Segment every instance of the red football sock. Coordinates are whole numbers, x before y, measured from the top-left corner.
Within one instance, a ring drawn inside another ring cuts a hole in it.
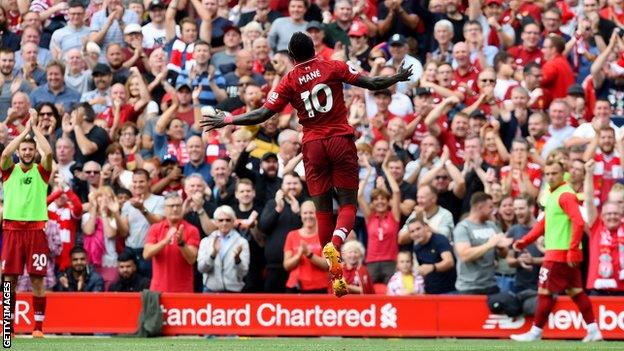
[[[538,294],[536,310],[534,318],[534,325],[542,329],[543,328],[554,305],[555,301],[552,295]]]
[[[317,209],[316,213],[318,232],[319,237],[321,244],[321,246],[325,246],[331,240],[334,227],[333,218],[333,212],[318,211]]]
[[[35,325],[34,330],[38,330],[41,331],[45,315],[46,302],[46,298],[45,296],[41,297],[33,296],[33,303],[34,315]]]
[[[338,212],[338,216],[336,225],[336,229],[333,235],[331,241],[339,252],[344,241],[351,231],[352,231],[354,224],[357,210],[355,205],[351,204],[341,205]]]
[[[589,298],[585,292],[582,292],[571,298],[577,306],[580,312],[582,313],[584,321],[588,324],[595,323],[595,317],[593,311],[591,302]]]

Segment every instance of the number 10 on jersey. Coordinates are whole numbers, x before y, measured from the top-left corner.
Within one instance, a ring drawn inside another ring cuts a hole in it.
[[[328,85],[322,83],[314,86],[311,91],[305,91],[301,93],[301,99],[303,100],[305,108],[310,118],[315,117],[315,110],[321,113],[326,113],[332,109],[333,103],[333,99],[331,89]],[[326,96],[326,100],[324,105],[321,104],[318,98],[318,94],[322,90]]]

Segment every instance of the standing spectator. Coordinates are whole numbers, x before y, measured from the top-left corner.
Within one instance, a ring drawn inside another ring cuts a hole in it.
[[[530,289],[536,291],[540,268],[543,261],[543,244],[537,243],[529,245],[521,254],[510,250],[507,256],[507,262],[510,267],[516,267],[515,279],[513,285],[513,292],[516,293]],[[537,224],[534,214],[535,206],[535,201],[529,196],[523,195],[513,200],[514,212],[518,223],[512,226],[507,232],[507,236],[511,238],[515,241],[520,240]]]
[[[204,273],[204,292],[239,292],[243,289],[244,283],[243,279],[248,272],[250,259],[249,245],[247,241],[234,229],[236,217],[234,210],[228,206],[221,206],[215,210],[214,216],[214,220],[217,224],[217,229],[207,237],[203,238],[200,244],[197,263],[199,272]]]
[[[509,165],[502,167],[500,171],[500,179],[504,189],[504,193],[509,194],[514,198],[521,194],[525,193],[534,198],[536,198],[539,192],[542,177],[541,166],[535,163],[529,162],[529,145],[527,141],[521,138],[516,138],[512,143],[512,147]]]
[[[390,278],[387,285],[387,294],[393,296],[405,296],[419,294],[424,294],[424,281],[422,276],[418,272],[413,270],[413,260],[412,253],[407,251],[400,251],[397,256],[397,270]]]
[[[254,11],[247,12],[245,13],[241,13],[240,18],[238,22],[238,27],[243,27],[252,21],[256,21],[262,25],[264,30],[267,30],[276,19],[282,16],[280,12],[272,10],[269,6],[270,0],[256,0],[256,7]]]
[[[310,35],[313,41],[315,49],[316,56],[323,58],[325,60],[330,60],[335,50],[329,47],[325,43],[325,33],[323,29],[323,24],[317,21],[311,21],[306,25],[306,30]]]
[[[121,0],[109,0],[106,4],[105,8],[93,14],[90,25],[91,32],[89,40],[99,45],[100,47],[105,48],[114,43],[123,44],[123,26],[129,24],[139,24],[140,20],[136,12],[125,9]],[[100,54],[100,62],[104,61],[104,57]]]
[[[450,33],[452,37],[451,43],[456,43],[464,40],[463,33],[464,24],[468,21],[468,17],[461,10],[462,0],[451,0],[445,2],[445,13],[434,13],[423,7],[418,2],[414,3],[414,12],[424,23],[429,37],[435,37],[438,42],[437,34],[438,24],[446,20],[448,20],[452,25]],[[433,56],[440,61],[449,61],[449,56],[442,60]],[[434,46],[430,47],[430,51],[439,50]],[[449,53],[446,51],[442,51],[442,53]],[[431,34],[433,29],[433,36]],[[441,26],[447,26],[445,24]]]
[[[63,53],[67,52],[71,49],[82,49],[85,40],[91,32],[89,26],[85,25],[85,17],[86,9],[84,3],[80,1],[75,0],[68,3],[68,12],[69,20],[66,26],[56,30],[52,35],[50,43],[50,50],[54,59],[61,59]]]
[[[60,270],[64,270],[70,266],[70,259],[69,252],[75,245],[78,226],[83,210],[82,204],[80,199],[73,191],[59,170],[54,179],[55,187],[52,192],[47,198],[48,208],[48,213],[53,213],[56,217],[56,222],[59,228],[60,236],[60,241],[62,245],[61,251],[57,256],[56,263]],[[59,140],[57,143],[57,150],[59,145],[67,141],[65,140]]]
[[[193,53],[195,42],[199,39],[206,41],[210,41],[211,32],[209,23],[211,20],[207,11],[198,0],[191,0],[191,3],[202,20],[200,26],[191,18],[184,18],[180,23],[180,38],[176,33],[176,23],[175,18],[178,8],[179,0],[172,0],[169,4],[165,15],[166,45],[166,50],[170,57],[168,68],[185,77],[187,77],[194,63],[193,57]]]
[[[104,129],[94,124],[95,118],[95,113],[88,102],[83,102],[76,105],[71,113],[71,117],[67,114],[64,115],[62,121],[62,136],[70,139],[77,147],[75,159],[77,163],[84,164],[89,161],[94,161],[102,165],[106,159],[105,150],[109,142],[109,137]]]
[[[102,278],[89,263],[87,259],[87,253],[84,248],[77,246],[70,250],[71,266],[57,275],[57,283],[54,289],[55,291],[66,292],[100,292],[104,291],[104,282]]]
[[[89,210],[82,217],[82,232],[84,236],[84,247],[87,252],[89,261],[104,281],[104,288],[106,291],[115,278],[116,274],[117,258],[117,248],[116,244],[118,240],[124,240],[128,232],[128,224],[125,220],[121,218],[119,203],[114,196],[112,188],[107,186],[103,186],[95,192],[89,193]]]
[[[541,34],[539,26],[537,23],[529,23],[524,25],[521,36],[522,40],[522,44],[509,48],[508,52],[515,60],[515,64],[519,67],[524,66],[530,62],[534,62],[538,64],[541,64],[543,60],[543,54],[539,48]]]
[[[65,66],[60,61],[52,60],[46,67],[46,75],[47,83],[32,91],[30,95],[31,102],[35,106],[43,102],[49,102],[62,105],[65,111],[70,111],[73,103],[74,103],[80,100],[80,93],[66,86],[64,81],[65,71]]]
[[[28,82],[21,79],[16,79],[15,66],[15,51],[0,46],[0,121],[5,121],[12,97],[17,91],[28,93],[30,92],[31,88]]]
[[[411,56],[407,53],[408,49],[406,38],[400,34],[395,34],[390,37],[388,44],[391,57],[386,64],[391,65],[398,71],[401,65],[405,68],[411,66],[412,75],[410,76],[409,81],[402,82],[398,82],[396,86],[396,91],[402,93],[407,93],[409,85],[419,81],[423,73],[423,68],[420,62],[416,58]]]
[[[6,146],[1,155],[0,162],[3,178],[3,196],[4,202],[2,227],[3,231],[2,262],[4,276],[3,281],[11,283],[11,306],[7,307],[12,317],[10,328],[12,332],[15,313],[15,289],[18,276],[23,273],[25,267],[30,276],[33,289],[33,308],[35,312],[35,324],[32,337],[43,338],[42,327],[45,315],[46,298],[43,278],[47,275],[47,258],[49,254],[47,239],[42,231],[48,218],[46,196],[53,163],[52,150],[38,125],[38,114],[33,110],[24,130]],[[13,156],[17,149],[19,164],[13,164]],[[41,157],[40,164],[34,162],[37,152]],[[32,130],[35,139],[25,139]]]
[[[193,267],[197,260],[199,241],[199,232],[194,226],[183,220],[183,200],[177,192],[172,192],[167,195],[164,202],[164,219],[152,225],[149,230],[145,239],[145,246],[143,252],[143,258],[147,260],[152,259],[153,274],[150,286],[150,290],[162,292],[193,292]]]
[[[473,194],[470,202],[471,208],[469,215],[456,226],[453,234],[456,254],[458,258],[456,288],[460,294],[494,294],[499,292],[495,275],[496,256],[506,257],[508,248],[512,240],[506,237],[490,219],[493,211],[493,204],[492,197],[481,192]]]
[[[588,271],[587,284],[586,288],[590,290],[590,295],[624,296],[624,250],[623,246],[624,234],[624,226],[622,222],[623,214],[621,206],[615,202],[607,201],[600,212],[594,201],[590,201],[594,195],[594,174],[597,163],[593,160],[589,160],[585,165],[586,176],[584,193],[586,198],[585,205],[587,209],[590,238],[589,244]]]
[[[624,177],[622,170],[621,154],[622,150],[621,146],[621,142],[616,142],[616,135],[615,131],[611,126],[606,126],[600,129],[584,153],[584,160],[594,159],[595,167],[593,171],[594,177],[593,181],[594,185],[593,204],[600,207],[607,199],[609,193],[614,184]],[[619,151],[616,148],[616,143],[618,144]],[[601,102],[604,107],[606,102]]]
[[[166,4],[160,0],[153,0],[149,2],[148,11],[150,21],[146,24],[142,26],[143,41],[142,46],[147,49],[152,49],[165,46],[166,42],[165,16]]]
[[[280,189],[283,180],[277,176],[278,172],[278,158],[276,154],[269,151],[262,156],[259,172],[245,168],[248,162],[250,150],[255,147],[255,142],[252,141],[241,154],[238,159],[234,168],[234,171],[239,178],[246,178],[252,181],[257,195],[256,200],[256,206],[263,208],[268,199],[274,198],[276,192]]]
[[[118,278],[109,286],[108,291],[115,292],[140,292],[145,289],[149,289],[150,280],[140,275],[137,271],[137,266],[133,256],[127,252],[121,252],[117,258],[117,268]]]
[[[214,54],[210,62],[216,69],[216,71],[223,73],[232,71],[234,67],[237,53],[241,50],[242,36],[239,28],[231,25],[229,25],[222,30],[224,30],[223,39],[225,50],[217,52]]]
[[[347,33],[349,32],[353,22],[353,6],[351,1],[345,0],[337,0],[334,5],[333,21],[327,25],[324,31],[325,33],[326,41],[330,47],[335,47],[337,43],[342,43],[343,46],[349,46],[349,39]],[[364,27],[364,32],[363,36],[366,37],[366,28],[362,23],[358,23]]]
[[[227,98],[227,93],[220,87],[224,85],[224,78],[216,72],[213,72],[213,66],[209,65],[211,58],[211,48],[209,43],[199,39],[195,44],[193,55],[195,60],[195,64],[189,75],[192,85],[194,89],[201,85],[201,91],[198,98],[201,105],[208,105],[212,106],[216,105],[218,101],[222,101]],[[192,98],[196,98],[194,94]],[[196,104],[195,100],[193,103]]]
[[[304,19],[304,14],[310,6],[309,0],[289,0],[288,5],[288,10],[289,16],[277,18],[272,24],[268,34],[268,38],[271,49],[275,52],[287,49],[289,41],[293,33],[298,31],[305,32],[307,23]]]
[[[68,138],[62,137],[57,140],[55,146],[55,157],[57,164],[58,171],[61,176],[70,186],[74,186],[74,176],[71,170],[72,166],[76,164],[76,161],[74,160],[75,150],[75,144]],[[47,106],[51,113],[53,105]],[[39,112],[43,111],[42,107]]]
[[[450,129],[441,128],[438,121],[447,110],[453,106],[459,104],[459,99],[454,96],[446,98],[431,111],[426,117],[425,122],[430,133],[435,137],[439,137],[442,142],[448,147],[450,153],[448,158],[457,166],[464,162],[464,139],[466,138],[468,130],[468,116],[460,112],[455,114],[451,123]]]
[[[189,157],[189,161],[184,166],[183,172],[184,176],[188,176],[194,173],[197,173],[201,175],[206,183],[212,179],[210,173],[211,169],[211,165],[206,162],[206,145],[200,136],[194,135],[187,139],[186,146]]]
[[[568,61],[563,55],[565,48],[565,43],[561,37],[556,35],[549,35],[544,41],[542,51],[545,62],[542,68],[542,88],[549,91],[551,95],[554,99],[559,98],[564,98],[567,94],[567,90],[569,86],[575,83],[574,74]]]
[[[358,240],[349,240],[344,243],[341,248],[341,256],[343,259],[343,276],[346,281],[349,294],[373,294],[375,293],[372,279],[367,269],[366,265],[364,265],[365,249],[363,245]]]
[[[405,36],[415,32],[419,23],[419,18],[415,13],[413,3],[407,0],[397,0],[395,1],[387,0],[378,3],[377,14],[378,20],[377,25],[377,29],[380,40],[387,40],[394,32]]]
[[[555,99],[550,105],[548,109],[548,116],[550,120],[550,124],[548,128],[548,133],[550,136],[548,140],[544,145],[542,151],[542,158],[546,159],[549,153],[555,149],[567,145],[571,142],[571,137],[575,131],[574,127],[570,126],[568,120],[571,113],[570,105],[563,99]]]
[[[37,59],[36,61],[40,67],[46,67],[53,57],[50,51],[46,48],[41,46],[41,31],[35,27],[31,26],[27,26],[22,34],[20,46],[21,44],[22,48],[25,44],[30,43],[35,44],[38,49],[37,52]],[[22,68],[23,64],[21,60],[22,56],[21,50],[16,52],[16,68]]]
[[[424,185],[418,188],[417,197],[417,204],[401,229],[399,233],[399,244],[403,245],[411,243],[411,236],[407,225],[411,222],[421,213],[424,221],[432,231],[445,237],[451,242],[454,225],[452,213],[446,209],[438,205],[438,193],[432,185]]]
[[[301,219],[299,215],[302,198],[303,185],[297,174],[293,173],[289,173],[284,176],[281,189],[276,192],[274,199],[269,199],[266,204],[260,216],[258,227],[261,231],[267,235],[265,249],[265,256],[267,264],[265,283],[265,292],[283,292],[285,291],[288,274],[284,269],[283,264],[283,250],[287,235],[291,231],[302,226]]]
[[[617,29],[611,37],[605,50],[600,53],[591,66],[591,73],[593,86],[595,90],[596,99],[602,99],[610,101],[612,114],[618,116],[624,116],[624,96],[617,93],[624,90],[624,85],[621,81],[622,73],[622,64],[617,64],[612,60],[615,49],[617,45],[622,43],[622,36],[621,38],[622,29]],[[619,71],[616,67],[620,67]]]
[[[284,258],[283,265],[285,270],[289,272],[289,276],[286,286],[288,292],[295,293],[326,293],[329,283],[327,275],[328,265],[322,254],[322,249],[317,229],[317,221],[315,215],[315,207],[313,201],[307,201],[301,204],[300,214],[303,225],[300,229],[294,230],[288,233],[284,246]]]
[[[241,77],[246,76],[251,76],[257,85],[260,86],[264,85],[266,82],[263,77],[263,76],[257,73],[253,72],[253,57],[250,51],[242,49],[238,51],[235,56],[236,58],[235,62],[236,68],[232,71],[224,75],[223,78],[225,81],[225,88],[229,96],[232,97],[239,95],[239,90],[245,88],[238,85]]]
[[[122,209],[122,214],[129,224],[129,232],[125,242],[126,250],[134,255],[138,268],[139,273],[147,278],[151,277],[151,266],[150,262],[143,259],[144,244],[147,233],[151,225],[160,222],[164,213],[164,197],[152,194],[150,188],[150,175],[146,170],[138,168],[133,172],[131,192],[132,192],[132,198],[124,203]]]
[[[99,115],[105,111],[108,107],[113,105],[111,95],[111,87],[113,76],[110,68],[107,64],[99,63],[93,68],[91,75],[96,89],[89,91],[83,93],[80,100],[82,102],[88,102],[92,107],[95,113]]]
[[[367,228],[368,236],[368,244],[366,261],[374,283],[386,283],[395,270],[395,261],[398,251],[397,235],[399,231],[401,218],[400,199],[401,195],[399,186],[393,176],[387,177],[392,193],[387,192],[384,184],[380,182],[378,177],[377,187],[372,191],[371,198],[371,205],[366,201],[363,195],[363,191],[373,170],[369,163],[367,166],[367,172],[364,178],[360,183],[358,194],[358,203],[363,213]],[[389,174],[389,162],[384,162],[383,167],[384,173]]]
[[[230,206],[235,206],[235,189],[236,183],[234,178],[232,175],[232,170],[227,159],[218,159],[212,162],[211,172],[212,180],[208,183],[212,191],[212,201],[218,206],[226,204]]]
[[[455,264],[455,259],[452,246],[447,238],[433,231],[431,227],[427,223],[423,212],[413,217],[407,224],[409,234],[414,243],[413,251],[418,264],[417,271],[419,275],[424,277],[424,292],[428,294],[444,294],[449,293],[455,290],[456,275]]]

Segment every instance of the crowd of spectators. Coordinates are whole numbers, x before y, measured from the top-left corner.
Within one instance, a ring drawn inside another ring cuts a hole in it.
[[[306,176],[301,153],[302,129],[291,106],[260,125],[202,132],[200,121],[204,105],[239,114],[258,108],[294,64],[286,51],[291,34],[307,30],[320,58],[346,61],[352,70],[373,76],[394,74],[401,65],[413,65],[411,80],[374,93],[352,86],[343,87],[350,123],[353,128],[360,162],[357,225],[342,249],[344,269],[350,293],[427,294],[480,294],[535,289],[544,250],[542,241],[517,254],[509,247],[535,224],[549,193],[541,169],[550,158],[564,164],[567,181],[578,194],[587,224],[585,240],[586,288],[596,294],[624,293],[624,177],[622,172],[624,104],[624,6],[621,0],[314,0],[0,0],[0,144],[5,145],[23,130],[33,109],[39,114],[39,125],[55,149],[55,165],[48,199],[50,220],[46,229],[51,250],[46,288],[61,291],[139,291],[145,288],[166,292],[324,292],[330,289],[316,229],[315,207],[306,194]],[[29,290],[28,279],[20,279],[20,290]],[[328,101],[331,97],[321,93],[313,98]]]

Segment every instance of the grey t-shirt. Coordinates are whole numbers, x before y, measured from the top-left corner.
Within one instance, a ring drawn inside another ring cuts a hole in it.
[[[496,249],[492,248],[486,252],[484,256],[472,262],[463,262],[459,259],[456,265],[457,273],[456,288],[458,291],[480,289],[486,289],[497,285],[495,274]],[[453,237],[456,245],[460,243],[469,243],[472,248],[486,243],[491,236],[501,232],[494,222],[488,221],[482,224],[475,223],[466,219],[457,224],[453,233]],[[457,258],[459,256],[456,251]]]
[[[144,247],[145,238],[150,226],[150,225],[145,216],[128,201],[126,201],[122,209],[122,215],[128,217],[129,227],[129,234],[126,240],[126,246],[136,249]],[[152,194],[149,198],[144,201],[144,207],[151,213],[162,216],[164,215],[164,197]]]

